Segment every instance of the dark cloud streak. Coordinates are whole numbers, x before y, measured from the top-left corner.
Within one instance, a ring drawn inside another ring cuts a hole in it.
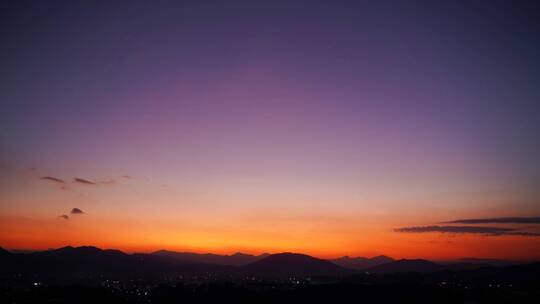
[[[78,177],[74,178],[74,182],[83,184],[88,185],[96,185],[96,183],[82,178],[76,178]]]
[[[521,231],[511,228],[494,227],[484,226],[441,226],[435,225],[433,226],[417,226],[398,228],[394,229],[395,232],[406,233],[428,233],[432,232],[445,233],[470,234],[479,234],[496,236],[505,235],[532,236],[540,236],[540,233]]]
[[[505,224],[540,224],[540,217],[502,217],[498,218],[492,218],[470,219],[461,219],[445,222],[442,223],[446,224],[484,224],[488,223]]]
[[[44,180],[46,180],[62,184],[65,184],[65,181],[59,178],[54,177],[50,176],[44,176],[39,179]]]
[[[71,211],[71,214],[84,214],[84,213],[81,209],[77,208],[73,208]]]

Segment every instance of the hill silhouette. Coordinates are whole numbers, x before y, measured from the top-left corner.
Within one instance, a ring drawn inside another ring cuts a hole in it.
[[[1,246],[0,249],[0,256],[5,255],[10,255],[11,253],[3,248]]]
[[[245,254],[240,252],[230,255],[221,255],[209,253],[205,254],[194,253],[188,252],[178,252],[165,250],[161,250],[151,253],[154,255],[173,258],[185,263],[200,263],[222,265],[239,266],[246,265],[253,262],[257,261],[268,256],[270,254],[253,255]]]
[[[112,275],[121,277],[132,276],[158,277],[165,275],[197,275],[203,273],[210,273],[227,276],[233,275],[241,277],[247,274],[265,276],[311,276],[315,275],[334,276],[353,274],[360,269],[367,272],[384,274],[405,272],[430,273],[441,271],[484,271],[498,268],[480,261],[467,259],[467,263],[461,260],[450,263],[441,264],[421,259],[409,260],[405,259],[384,263],[392,258],[381,256],[369,259],[365,258],[351,258],[345,257],[330,261],[316,258],[308,255],[295,253],[281,253],[269,255],[265,254],[257,256],[239,253],[230,255],[186,253],[180,253],[169,251],[160,251],[149,254],[140,253],[128,254],[118,250],[110,249],[102,249],[91,246],[74,247],[68,246],[62,248],[28,253],[18,253],[8,251],[0,247],[0,275],[26,274],[30,275],[68,278],[102,275]],[[373,267],[361,268],[367,263],[382,263]]]
[[[111,249],[102,249],[92,246],[85,246],[77,247],[67,246],[61,248],[44,251],[40,251],[31,253],[32,255],[39,256],[64,257],[64,258],[81,257],[87,256],[90,257],[117,257],[121,256],[124,257],[129,255],[119,250]]]
[[[120,277],[139,276],[137,275],[151,277],[156,276],[162,273],[174,273],[179,267],[179,263],[171,259],[165,259],[148,255],[133,255],[127,254],[118,250],[103,250],[93,246],[74,247],[68,246],[62,248],[36,252],[25,254],[15,254],[3,255],[0,259],[0,268],[2,268],[2,274],[11,274],[18,273],[43,277],[54,277],[63,279],[67,281],[74,278],[87,277],[102,275],[107,275]]]
[[[383,264],[366,269],[366,271],[374,273],[388,273],[411,272],[417,272],[422,273],[433,272],[444,269],[443,266],[427,260],[419,259],[403,259]]]
[[[260,260],[245,266],[242,268],[250,273],[253,273],[269,276],[296,276],[319,275],[343,275],[352,272],[329,261],[316,258],[308,255],[295,253],[281,253],[270,255]]]
[[[346,268],[359,270],[363,270],[372,267],[395,261],[393,258],[382,255],[376,256],[371,258],[361,257],[350,257],[346,256],[339,258],[331,260],[330,261],[339,266]]]
[[[485,265],[496,266],[508,266],[512,264],[514,264],[510,261],[498,259],[477,258],[475,258],[471,257],[467,257],[465,258],[461,258],[455,262],[462,263],[481,264]]]

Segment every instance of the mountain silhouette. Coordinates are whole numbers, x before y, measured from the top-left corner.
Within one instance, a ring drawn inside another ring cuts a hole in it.
[[[10,254],[6,256],[1,256],[0,261],[0,267],[3,273],[10,274],[16,273],[29,274],[37,276],[57,277],[67,280],[76,277],[83,277],[101,275],[127,276],[142,275],[152,275],[168,271],[174,270],[176,266],[172,261],[167,261],[155,260],[151,258],[147,259],[140,256],[127,254],[117,250],[103,250],[92,246],[74,247],[68,246],[62,248],[36,252],[25,254]]]
[[[456,270],[425,260],[398,260],[370,268],[375,274],[343,268],[329,261],[302,254],[284,253],[269,255],[255,262],[241,266],[231,266],[186,262],[174,257],[151,254],[129,254],[116,250],[104,250],[94,247],[68,247],[32,253],[9,252],[0,248],[0,283],[4,284],[0,293],[0,303],[195,303],[346,303],[357,300],[370,303],[463,303],[472,298],[476,300],[479,295],[491,295],[485,300],[477,303],[536,303],[540,274],[540,263],[522,264],[503,267],[488,267]],[[529,296],[534,298],[529,301],[522,301]],[[448,282],[442,288],[441,282]]]
[[[344,257],[330,261],[316,258],[308,255],[293,253],[265,254],[257,256],[239,253],[228,255],[184,253],[163,250],[149,254],[140,253],[128,254],[118,250],[108,249],[104,250],[93,246],[87,246],[77,247],[68,246],[60,248],[29,253],[10,252],[0,247],[0,274],[12,275],[18,273],[33,275],[44,275],[69,278],[100,275],[129,276],[142,276],[157,277],[165,275],[175,275],[209,273],[235,275],[243,275],[248,274],[264,276],[302,276],[323,275],[334,276],[352,274],[359,269],[373,273],[392,273],[407,272],[430,273],[443,270],[448,271],[458,271],[479,270],[489,268],[493,271],[494,267],[479,259],[464,259],[442,264],[420,259],[412,260],[403,259],[395,261],[390,258],[383,256],[371,258],[354,258]],[[381,263],[375,266],[364,268],[368,263]]]
[[[513,262],[507,260],[493,259],[479,258],[468,257],[464,258],[460,258],[457,262],[466,263],[483,264],[485,265],[496,266],[508,266],[514,263],[511,263]]]
[[[237,266],[196,263],[165,255],[140,253],[130,254],[115,250],[103,250],[92,246],[74,247],[68,246],[62,248],[30,253],[8,252],[0,247],[0,284],[3,288],[0,293],[0,303],[162,303],[296,303],[300,302],[319,303],[346,303],[356,299],[372,303],[463,303],[465,299],[447,298],[455,294],[476,299],[476,295],[493,295],[478,303],[537,303],[533,301],[520,301],[515,299],[516,294],[532,295],[537,298],[540,274],[540,263],[520,264],[502,267],[485,266],[480,268],[470,268],[474,263],[437,264],[426,260],[399,260],[371,267],[364,271],[343,268],[329,261],[303,254],[283,253],[269,255],[247,265]],[[252,258],[257,256],[234,254],[224,258]],[[505,290],[509,292],[502,302],[494,301],[501,297],[499,292]],[[150,297],[140,291],[149,292]],[[103,300],[102,296],[107,296],[109,300]],[[440,282],[447,282],[443,288]]]
[[[259,260],[268,256],[269,254],[265,253],[258,256],[240,253],[239,252],[232,255],[221,255],[208,253],[206,254],[202,254],[187,252],[178,252],[165,250],[162,250],[151,253],[154,255],[173,258],[185,263],[197,263],[212,264],[221,265],[240,266],[249,264]]]
[[[38,256],[65,257],[63,258],[88,257],[117,257],[121,256],[124,257],[129,255],[121,251],[113,249],[102,249],[92,246],[85,246],[77,247],[67,246],[61,248],[44,251],[40,251],[31,253],[32,254]]]
[[[403,259],[399,260],[376,266],[366,269],[366,271],[376,273],[387,273],[410,272],[417,272],[422,273],[433,272],[444,269],[443,266],[427,260],[419,259]]]
[[[6,256],[11,254],[10,252],[1,247],[0,248],[0,256]]]
[[[319,259],[305,254],[289,253],[279,253],[270,255],[258,261],[252,263],[243,267],[244,270],[251,273],[268,276],[296,276],[319,275],[341,275],[351,273],[351,270],[345,269],[326,260]]]
[[[380,265],[395,261],[393,260],[395,259],[382,255],[376,256],[372,258],[360,257],[350,257],[346,256],[339,258],[331,260],[330,261],[339,266],[346,268],[352,269],[361,270]]]

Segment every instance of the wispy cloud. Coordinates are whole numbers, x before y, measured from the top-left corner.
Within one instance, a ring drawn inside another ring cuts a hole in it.
[[[65,190],[69,188],[73,188],[74,184],[89,186],[114,186],[122,184],[124,180],[135,180],[135,177],[128,175],[122,175],[120,179],[107,178],[99,179],[89,179],[78,177],[74,177],[71,183],[63,179],[52,176],[44,176],[40,177],[41,180],[45,180],[58,185],[61,185],[61,189]]]
[[[510,228],[489,227],[469,226],[441,226],[435,225],[433,226],[417,226],[397,228],[393,230],[397,232],[418,233],[434,232],[453,233],[472,233],[491,234],[495,234],[509,232],[514,230]]]
[[[89,185],[93,186],[98,185],[114,185],[117,183],[116,180],[112,179],[110,179],[95,181],[90,180],[81,178],[80,177],[76,177],[72,180],[76,183],[79,183],[85,185]]]
[[[461,219],[445,222],[442,223],[446,224],[484,224],[488,223],[501,224],[540,224],[540,217],[501,217],[497,218],[488,218],[466,219]]]
[[[62,179],[50,176],[44,176],[39,179],[44,180],[45,180],[61,184],[65,184],[65,181]]]
[[[471,234],[478,234],[498,236],[503,235],[533,236],[540,236],[540,233],[523,231],[519,231],[518,229],[510,228],[497,227],[481,226],[444,226],[435,225],[431,226],[417,226],[397,228],[393,230],[396,232],[405,233],[427,233],[431,232],[446,233]]]
[[[525,236],[539,237],[540,235],[540,233],[535,232],[519,231],[515,231],[517,232],[512,232],[506,233],[506,235],[510,235]]]
[[[84,214],[84,213],[81,209],[77,208],[73,208],[71,211],[71,214]]]
[[[96,183],[92,181],[85,179],[76,177],[75,179],[74,177],[74,182],[83,184],[88,185],[96,185]]]

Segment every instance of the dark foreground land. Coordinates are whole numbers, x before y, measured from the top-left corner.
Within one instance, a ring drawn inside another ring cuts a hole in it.
[[[158,284],[142,288],[126,285],[119,289],[100,286],[77,285],[59,286],[39,286],[16,289],[3,289],[0,303],[537,303],[540,298],[538,286],[523,286],[516,288],[508,286],[481,286],[466,288],[458,286],[425,285],[412,281],[402,281],[404,282],[384,283],[372,285],[342,282],[317,285],[269,284],[260,283],[251,285],[246,285],[229,282],[216,282],[193,285],[181,283],[171,284]]]
[[[67,248],[29,254],[15,254],[5,251],[0,256],[0,303],[234,303],[540,303],[540,263],[498,266],[475,264],[464,264],[442,265],[423,260],[398,260],[364,270],[344,268],[330,262],[303,255],[288,253],[264,256],[257,260],[234,266],[188,262],[184,260],[152,254],[136,254],[130,255],[117,251],[85,247]]]

